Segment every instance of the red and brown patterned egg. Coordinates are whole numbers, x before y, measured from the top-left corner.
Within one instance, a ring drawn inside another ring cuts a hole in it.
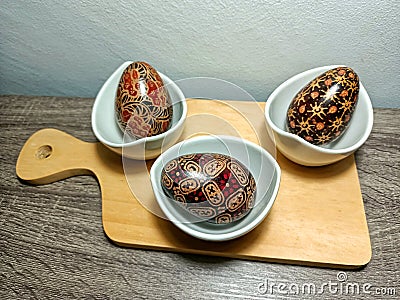
[[[350,67],[338,67],[327,71],[314,79],[310,82],[299,92],[296,95],[291,102],[287,112],[287,125],[288,131],[297,135],[309,142],[316,145],[326,144],[335,140],[345,131],[351,118],[357,102],[359,91],[359,77]]]
[[[161,176],[161,183],[164,192],[172,201],[176,201],[191,214],[201,219],[212,223],[221,224],[230,223],[239,220],[247,215],[253,206],[256,195],[256,183],[254,178],[248,169],[239,161],[227,155],[212,153],[196,153],[192,154],[180,156],[170,161],[164,166]]]
[[[172,104],[170,96],[159,73],[150,65],[145,62],[132,62],[123,72],[116,92],[115,105],[115,111],[116,119],[121,130],[126,132],[132,137],[138,139],[163,133],[169,129],[172,119]]]

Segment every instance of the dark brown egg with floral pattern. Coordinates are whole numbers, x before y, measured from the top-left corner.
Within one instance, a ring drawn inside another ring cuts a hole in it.
[[[351,118],[357,102],[359,90],[359,77],[351,68],[345,67],[340,67],[329,70],[311,81],[295,96],[291,102],[287,112],[287,125],[288,131],[297,135],[309,142],[316,145],[326,144],[335,140],[345,131]]]
[[[172,201],[176,201],[191,214],[201,219],[212,223],[221,224],[230,223],[239,220],[247,215],[253,206],[256,194],[256,184],[254,178],[247,168],[239,161],[229,156],[215,153],[196,153],[181,156],[168,162],[162,170],[161,179],[161,184],[165,193]]]
[[[115,109],[116,119],[121,130],[126,132],[132,137],[138,139],[152,136],[163,133],[169,129],[172,118],[172,103],[167,89],[164,85],[163,81],[159,74],[152,66],[145,62],[132,62],[124,71],[120,79],[116,94],[115,103]]]

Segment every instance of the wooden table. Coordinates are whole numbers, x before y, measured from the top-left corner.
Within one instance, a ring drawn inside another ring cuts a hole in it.
[[[325,299],[355,297],[369,299],[394,299],[400,295],[400,209],[399,198],[400,140],[398,132],[400,126],[399,109],[375,109],[375,122],[373,131],[367,142],[356,153],[356,158],[373,251],[371,263],[360,270],[340,270],[288,265],[213,257],[124,248],[116,246],[108,240],[102,229],[100,191],[96,180],[89,176],[81,176],[42,186],[30,186],[19,181],[15,174],[15,165],[20,149],[28,137],[39,129],[50,127],[60,129],[86,141],[96,141],[91,129],[90,118],[93,99],[50,97],[0,96],[1,151],[0,170],[1,179],[0,206],[0,299],[49,298],[73,299],[78,298],[106,299],[111,298],[223,299],[244,298],[249,299],[284,298],[313,299],[317,297]]]

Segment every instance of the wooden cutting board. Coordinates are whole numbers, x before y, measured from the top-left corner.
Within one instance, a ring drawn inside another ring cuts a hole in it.
[[[321,167],[304,167],[291,162],[277,152],[277,160],[282,170],[282,176],[278,196],[270,213],[264,221],[250,233],[238,239],[226,242],[207,242],[196,239],[180,231],[170,222],[151,213],[147,208],[160,213],[153,195],[147,169],[134,167],[141,162],[129,160],[130,173],[127,182],[121,158],[99,143],[87,143],[56,129],[44,129],[35,133],[27,140],[20,153],[16,167],[17,176],[31,184],[46,184],[72,176],[84,174],[93,174],[98,178],[102,195],[102,216],[104,230],[108,237],[117,244],[123,246],[267,261],[318,266],[349,268],[356,268],[367,264],[371,258],[371,249],[370,240],[354,156],[349,157],[333,165]],[[272,151],[263,116],[264,103],[233,101],[217,101],[188,99],[188,115],[182,139],[204,133],[236,135],[257,143]],[[145,208],[139,203],[131,191],[129,183],[134,182],[136,191],[155,205]],[[147,161],[147,168],[150,168],[153,161]]]

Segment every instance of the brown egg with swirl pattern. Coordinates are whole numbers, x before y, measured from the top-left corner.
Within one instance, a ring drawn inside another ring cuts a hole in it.
[[[172,102],[169,94],[160,75],[152,66],[145,62],[138,61],[132,63],[126,67],[121,76],[116,93],[115,100],[115,116],[120,129],[134,139],[149,137],[160,134],[168,130],[172,121]]]

